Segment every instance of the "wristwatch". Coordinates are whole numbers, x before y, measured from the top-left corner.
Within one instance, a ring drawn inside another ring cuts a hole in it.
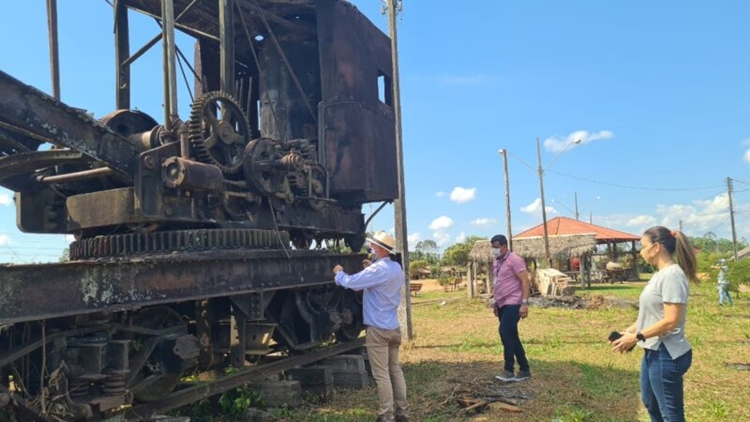
[[[636,335],[637,340],[645,342],[646,341],[646,337],[640,332],[639,331]]]
[[[528,307],[529,303],[528,300],[524,299],[521,302],[522,305],[527,305]]]

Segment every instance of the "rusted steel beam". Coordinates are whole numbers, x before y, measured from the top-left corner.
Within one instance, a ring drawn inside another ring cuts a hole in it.
[[[57,145],[79,151],[110,168],[127,180],[132,180],[138,150],[124,138],[116,134],[83,112],[73,108],[28,85],[21,82],[4,72],[0,71],[0,112],[0,116],[7,124],[15,126],[51,140]]]
[[[57,11],[57,0],[47,0],[48,26],[48,32],[50,52],[50,61],[51,83],[52,92],[53,96],[56,100],[60,100],[60,83],[59,60],[58,26]]]
[[[161,0],[162,10],[161,16],[162,30],[163,56],[164,86],[164,111],[165,115],[164,122],[165,128],[168,132],[172,130],[172,121],[178,114],[176,75],[175,29],[174,10],[173,0]]]
[[[364,256],[359,254],[331,254],[324,251],[298,250],[248,250],[244,251],[216,251],[196,253],[175,253],[171,255],[128,259],[87,261],[52,264],[0,266],[0,325],[94,312],[117,311],[152,305],[296,287],[306,287],[332,283],[331,268],[340,262],[348,271],[359,271]]]
[[[114,10],[115,27],[116,67],[116,105],[117,109],[130,109],[130,95],[131,75],[129,63],[126,63],[130,53],[129,38],[129,22],[127,8],[122,0],[116,0]]]
[[[177,391],[169,395],[166,399],[156,402],[133,407],[125,412],[126,420],[146,420],[154,414],[166,412],[243,385],[249,382],[262,381],[267,377],[299,366],[306,365],[340,354],[363,347],[365,343],[365,337],[328,347],[320,351],[284,359],[275,362],[252,367],[214,382],[207,383]]]
[[[235,70],[234,63],[235,59],[234,10],[234,0],[219,0],[219,25],[220,43],[219,47],[220,51],[220,70],[221,90],[227,94],[231,95],[235,95]]]

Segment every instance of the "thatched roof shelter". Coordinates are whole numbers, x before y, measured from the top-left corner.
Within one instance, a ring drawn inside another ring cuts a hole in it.
[[[550,253],[554,259],[566,260],[571,257],[580,256],[595,251],[597,243],[595,233],[587,234],[565,235],[549,236]],[[520,256],[526,258],[543,259],[545,251],[543,236],[537,236],[539,237],[513,238],[513,251]],[[493,261],[494,257],[491,252],[491,245],[489,239],[476,242],[469,254],[470,261],[482,263],[488,263]]]

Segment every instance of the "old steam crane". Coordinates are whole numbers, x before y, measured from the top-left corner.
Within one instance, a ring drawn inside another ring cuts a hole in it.
[[[184,374],[231,366],[242,368],[251,360],[277,350],[292,355],[319,350],[322,344],[345,343],[360,336],[362,328],[361,297],[333,286],[330,270],[338,261],[354,271],[361,265],[361,254],[334,254],[310,245],[342,240],[356,252],[363,246],[365,227],[362,204],[391,201],[397,196],[395,135],[390,90],[391,59],[389,39],[347,1],[333,0],[115,0],[114,5],[116,56],[116,110],[99,120],[0,71],[0,185],[14,191],[18,226],[23,232],[73,234],[69,263],[0,266],[0,412],[9,410],[40,420],[99,419],[134,404],[163,401],[177,388]],[[164,83],[164,116],[161,124],[152,116],[130,108],[130,64],[161,39],[165,74],[152,73]],[[175,65],[184,56],[174,43],[175,29],[194,37],[194,99],[189,116],[178,116]],[[145,14],[158,20],[163,32],[138,51],[130,53],[128,12]],[[56,28],[49,35],[55,45]]]

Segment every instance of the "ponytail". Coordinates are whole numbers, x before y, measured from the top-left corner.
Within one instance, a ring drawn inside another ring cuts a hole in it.
[[[655,226],[644,232],[644,236],[647,236],[652,243],[658,243],[664,246],[671,255],[676,255],[677,262],[690,281],[699,284],[699,280],[697,276],[697,261],[694,249],[688,237],[679,231],[671,231],[665,227],[661,226]]]

